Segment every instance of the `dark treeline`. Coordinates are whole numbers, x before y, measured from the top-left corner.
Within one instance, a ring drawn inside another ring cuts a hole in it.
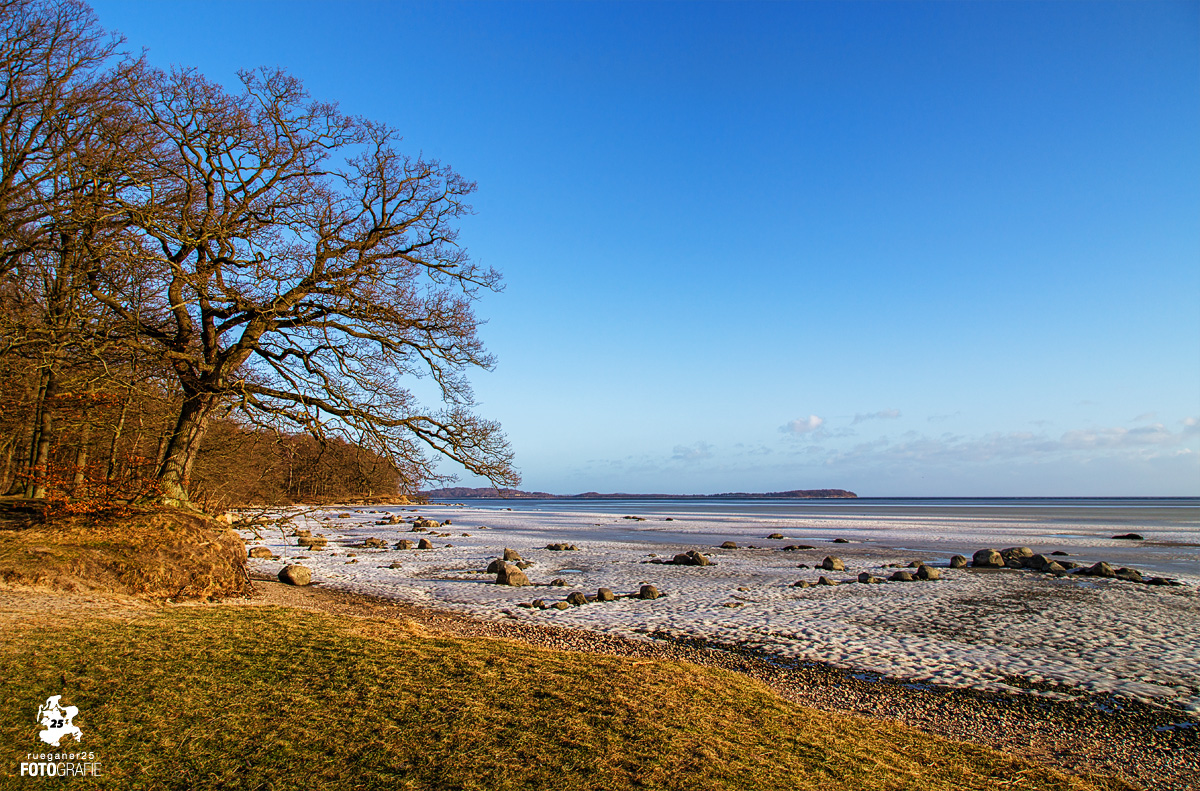
[[[335,105],[310,99],[299,82],[278,69],[241,72],[239,89],[230,91],[187,69],[160,70],[125,52],[123,39],[102,29],[89,7],[74,0],[0,0],[0,484],[8,495],[86,503],[131,500],[200,505],[410,491],[437,479],[436,459],[442,455],[499,484],[517,483],[507,443],[496,424],[473,415],[467,370],[492,364],[479,339],[472,305],[480,289],[498,289],[499,275],[474,264],[457,242],[456,220],[471,209],[463,200],[475,187],[443,164],[397,152],[398,135],[386,125],[340,113]],[[442,404],[431,411],[400,384],[410,376],[429,377],[439,388]]]

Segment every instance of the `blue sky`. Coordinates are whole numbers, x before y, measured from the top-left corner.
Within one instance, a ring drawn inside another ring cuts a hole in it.
[[[481,413],[504,424],[527,488],[550,491],[705,492],[840,487],[868,496],[1200,495],[1200,3],[421,3],[109,2],[93,3],[103,24],[123,33],[157,65],[194,65],[212,79],[231,83],[238,67],[281,66],[303,79],[313,96],[400,128],[408,148],[440,159],[480,185],[461,239],[476,259],[505,273],[506,291],[481,300],[485,339],[500,364],[473,376]]]

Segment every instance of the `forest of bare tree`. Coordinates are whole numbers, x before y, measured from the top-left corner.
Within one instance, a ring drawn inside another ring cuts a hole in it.
[[[440,459],[501,485],[516,484],[511,451],[497,424],[475,415],[467,372],[493,365],[480,340],[473,304],[480,291],[499,289],[499,274],[474,263],[459,243],[457,225],[475,185],[435,160],[403,154],[396,130],[310,98],[298,80],[279,70],[244,71],[232,90],[186,68],[157,69],[98,23],[88,6],[74,0],[0,0],[0,483],[10,497],[45,499],[79,509],[119,500],[217,507],[237,503],[404,493],[444,479]],[[404,382],[417,376],[436,383],[441,402],[432,408],[417,401]]]

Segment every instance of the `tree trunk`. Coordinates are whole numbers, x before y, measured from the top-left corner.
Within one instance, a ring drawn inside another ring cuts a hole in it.
[[[216,400],[214,395],[207,393],[185,393],[176,424],[167,442],[163,459],[158,473],[159,493],[157,498],[162,504],[186,507],[190,505],[187,492],[187,484],[198,451]]]
[[[81,429],[74,464],[74,473],[71,488],[72,497],[80,497],[86,478],[85,473],[89,458],[92,430],[92,423],[86,419]]]
[[[25,492],[26,497],[37,499],[45,497],[48,489],[50,448],[53,435],[54,412],[52,400],[57,393],[57,379],[53,367],[47,367],[39,393],[38,416],[35,425],[35,433],[36,441],[31,442],[31,454],[28,479]]]

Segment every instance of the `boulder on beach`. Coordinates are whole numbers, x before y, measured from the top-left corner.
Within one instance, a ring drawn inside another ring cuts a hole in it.
[[[412,549],[414,545],[413,541],[407,539],[403,539],[396,542],[393,549],[402,550],[407,550]]]
[[[586,595],[581,592],[576,591],[571,593],[567,596],[567,603],[574,606],[580,606],[588,603]]]
[[[486,569],[486,573],[498,573],[506,561],[499,559],[493,559]]]
[[[847,539],[843,538],[836,538],[831,541],[834,543],[849,543],[851,542]]]
[[[497,572],[496,584],[500,585],[517,586],[528,586],[532,584],[524,572],[513,564],[502,562]]]
[[[767,540],[783,540],[784,536],[780,533],[775,532],[767,536]]]
[[[707,566],[711,565],[711,561],[703,554],[695,550],[690,550],[687,552],[676,555],[670,563],[674,565],[695,566]]]
[[[1133,582],[1144,582],[1144,579],[1139,571],[1135,569],[1126,567],[1116,569],[1115,574],[1117,578]]]
[[[442,525],[435,520],[418,518],[413,523],[414,528],[423,528],[427,529],[440,527]]]
[[[615,600],[615,596],[612,590],[607,588],[602,587],[597,590],[596,601],[610,602]]]
[[[950,567],[957,569],[963,568],[967,566],[967,560],[964,556],[956,554],[950,558]]]
[[[1088,568],[1080,570],[1078,573],[1082,575],[1099,577],[1104,578],[1116,578],[1116,572],[1108,563],[1101,561]]]
[[[1055,561],[1051,561],[1041,568],[1044,573],[1059,574],[1064,573],[1066,570],[1064,566]]]
[[[720,546],[721,549],[729,549],[734,550],[738,549],[738,545],[732,541],[724,541]]]
[[[523,570],[532,567],[534,564],[530,561],[521,561],[516,563],[517,567]]]
[[[885,582],[884,578],[873,575],[868,572],[863,572],[858,575],[858,582],[868,584],[880,584]]]
[[[553,603],[552,607],[559,610],[564,610],[569,609],[571,605],[565,601],[560,601]]]
[[[905,570],[901,570],[893,573],[889,578],[892,581],[899,581],[910,582],[915,580],[915,577],[913,573]]]
[[[553,551],[577,551],[578,549],[575,545],[566,543],[553,543],[546,545],[545,549]]]
[[[845,566],[842,560],[835,556],[826,556],[822,561],[819,568],[832,571],[845,571]]]
[[[974,553],[972,560],[972,566],[981,567],[999,568],[1005,566],[1005,560],[999,551],[992,549],[982,549]]]
[[[515,550],[506,547],[503,552],[503,560],[508,561],[519,561],[523,560],[520,554]]]
[[[835,581],[831,580],[825,576],[820,576],[817,581],[817,585],[824,586],[833,586],[839,584]]]
[[[1141,541],[1145,540],[1142,535],[1135,533],[1128,533],[1111,536],[1113,540],[1126,540]]]
[[[653,585],[649,584],[645,584],[640,587],[638,595],[638,598],[645,600],[657,599],[660,594],[657,588]]]
[[[323,536],[307,536],[298,538],[297,545],[309,548],[324,547],[328,540]]]
[[[419,540],[416,548],[420,550],[428,550],[434,548],[432,542],[425,538]]]
[[[270,549],[264,546],[253,546],[248,552],[248,558],[269,558],[274,556]]]
[[[387,545],[384,540],[376,537],[367,537],[362,543],[362,548],[367,548],[386,549]]]
[[[559,578],[554,578],[550,583],[551,586],[560,587],[565,587],[566,583],[565,579]]]
[[[1025,561],[1025,566],[1028,568],[1039,571],[1044,571],[1049,564],[1053,562],[1049,557],[1043,554],[1036,554]]]
[[[806,588],[811,587],[815,584],[809,581],[801,580],[793,583],[792,588]]]
[[[278,579],[283,583],[295,586],[306,586],[310,584],[312,580],[312,575],[310,569],[301,565],[286,565],[278,574]]]
[[[921,563],[916,572],[917,579],[931,581],[940,580],[940,570]]]

